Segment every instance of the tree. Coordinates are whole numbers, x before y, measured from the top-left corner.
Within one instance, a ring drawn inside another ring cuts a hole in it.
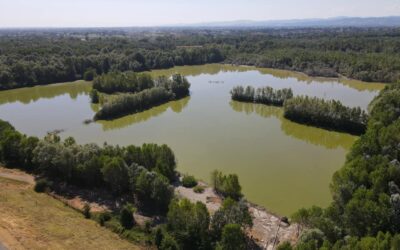
[[[99,95],[97,90],[93,89],[90,92],[90,96],[91,102],[95,104],[99,103]]]
[[[22,135],[18,132],[14,130],[8,129],[6,130],[5,130],[2,136],[2,140],[0,142],[0,146],[2,157],[1,157],[6,164],[10,166],[14,166],[20,163],[21,157],[25,157],[21,155],[20,154],[20,144],[22,139]]]
[[[222,231],[222,237],[220,242],[219,243],[217,248],[223,250],[242,250],[246,249],[246,238],[242,230],[240,225],[236,224],[229,224],[225,225]]]
[[[178,244],[174,238],[168,234],[164,234],[163,239],[162,238],[161,244],[159,248],[161,250],[178,250],[180,249]]]
[[[173,195],[173,191],[167,179],[163,176],[154,172],[150,172],[146,170],[142,170],[138,176],[135,182],[135,192],[137,200],[141,209],[146,209],[153,212],[158,213],[164,213],[168,210],[168,205]]]
[[[125,163],[122,158],[118,157],[114,157],[112,158],[106,158],[102,160],[105,162],[104,165],[101,170],[102,173],[104,178],[104,181],[110,186],[114,193],[119,194],[120,194],[128,190],[128,186],[129,182],[127,169],[125,165]]]
[[[241,200],[238,202],[230,198],[225,199],[221,208],[215,212],[212,218],[211,225],[211,229],[215,238],[219,239],[221,235],[223,227],[228,224],[237,224],[244,228],[252,227],[253,223],[252,218],[249,212],[248,207],[245,201]]]
[[[206,207],[203,203],[199,202],[194,204],[185,198],[181,200],[174,200],[171,202],[167,216],[168,221],[167,224],[167,228],[178,242],[183,249],[207,249],[210,243],[209,236],[209,230],[208,232],[210,217],[208,211]]]

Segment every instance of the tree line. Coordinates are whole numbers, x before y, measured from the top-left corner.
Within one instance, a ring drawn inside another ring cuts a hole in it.
[[[294,97],[291,88],[275,90],[270,87],[264,87],[255,89],[251,86],[244,87],[242,86],[236,86],[231,91],[231,98],[236,101],[245,102],[259,103],[268,105],[283,106],[284,112],[284,117],[295,122],[301,123],[334,130],[347,132],[359,135],[364,133],[366,129],[368,118],[367,113],[359,107],[354,107],[352,108],[344,106],[340,101],[332,100],[326,100],[315,97],[302,96]]]
[[[55,134],[48,134],[42,141],[36,137],[28,137],[15,130],[8,122],[0,121],[0,160],[7,166],[18,167],[24,170],[31,171],[41,176],[87,188],[106,187],[117,195],[128,193],[133,194],[137,199],[139,206],[146,210],[154,209],[158,212],[166,211],[173,192],[170,183],[175,180],[176,159],[172,151],[167,145],[145,144],[141,147],[131,145],[126,147],[113,146],[105,144],[102,148],[95,144],[78,145],[71,136],[63,141]]]
[[[334,174],[331,185],[333,200],[330,206],[324,209],[317,207],[306,209],[301,209],[293,215],[293,219],[308,229],[301,237],[299,244],[293,249],[400,249],[400,165],[399,161],[400,151],[399,145],[400,141],[400,82],[385,87],[373,101],[366,133],[361,136],[352,148],[346,159],[344,166]],[[280,249],[292,249],[287,243]]]
[[[170,78],[164,77],[160,77],[154,82],[151,78],[147,78],[147,76],[142,76],[143,79],[150,84],[145,86],[153,86],[136,93],[130,93],[120,94],[114,97],[110,98],[111,100],[105,103],[99,111],[95,114],[94,118],[95,120],[106,119],[110,119],[123,116],[124,115],[140,112],[161,104],[188,96],[190,85],[186,78],[180,75],[174,75]],[[116,89],[116,86],[121,86],[121,83],[117,81],[113,81],[116,85],[110,83],[110,89]],[[94,95],[96,100],[98,100],[97,96],[92,94],[92,100]],[[135,76],[135,73],[131,74]],[[127,82],[126,85],[130,85]]]
[[[341,75],[351,78],[367,81],[394,82],[400,77],[400,44],[398,40],[400,33],[400,28],[335,28],[317,29],[309,28],[307,29],[254,29],[246,30],[240,29],[190,30],[163,30],[156,35],[145,31],[132,34],[125,32],[110,32],[104,35],[104,31],[93,30],[90,35],[67,31],[42,32],[34,34],[30,32],[10,31],[0,37],[0,89],[4,89],[70,81],[84,78],[89,80],[103,73],[131,71],[139,72],[154,69],[168,68],[179,65],[195,65],[220,62],[242,65],[252,65],[300,71],[312,76],[324,76],[335,77]]]
[[[78,80],[84,78],[90,81],[94,76],[110,72],[117,72],[132,71],[139,72],[154,69],[162,69],[180,65],[195,65],[220,62],[224,59],[220,50],[213,46],[207,46],[183,48],[167,45],[163,42],[169,38],[147,40],[143,37],[139,40],[134,38],[113,36],[101,38],[78,38],[65,35],[59,36],[52,34],[30,35],[24,36],[0,36],[0,89],[6,89]]]
[[[269,105],[282,106],[285,101],[293,97],[293,93],[291,89],[287,88],[275,90],[268,86],[255,89],[251,86],[244,87],[242,86],[237,86],[230,91],[232,100],[246,102],[251,102],[264,104]]]
[[[149,74],[143,73],[137,73],[130,71],[121,73],[116,72],[112,72],[95,77],[93,83],[93,89],[97,90],[97,91],[105,93],[110,94],[117,92],[129,92],[134,93],[142,91],[151,88],[155,86],[154,82],[152,78]]]
[[[366,112],[359,107],[354,107],[352,108],[344,106],[340,101],[334,100],[326,100],[315,97],[299,96],[286,100],[284,104],[284,117],[290,120],[300,123],[308,124],[320,127],[357,134],[359,135],[364,133],[366,129],[368,118]]]

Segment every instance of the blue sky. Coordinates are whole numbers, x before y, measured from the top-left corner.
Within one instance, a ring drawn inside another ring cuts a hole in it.
[[[0,0],[0,27],[80,27],[143,26],[166,25],[188,23],[196,23],[218,21],[243,20],[270,20],[335,17],[340,16],[383,16],[400,15],[400,0],[140,0],[6,0]]]

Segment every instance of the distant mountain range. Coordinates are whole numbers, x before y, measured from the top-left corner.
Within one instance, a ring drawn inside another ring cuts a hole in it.
[[[176,26],[193,27],[269,27],[273,28],[286,27],[290,28],[291,27],[400,27],[400,16],[390,16],[386,17],[340,17],[321,19],[303,19],[281,20],[258,21],[246,20],[227,21],[219,22],[212,22],[192,24],[186,24],[178,25]]]

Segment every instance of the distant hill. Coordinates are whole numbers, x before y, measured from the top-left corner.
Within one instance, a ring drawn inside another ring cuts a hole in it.
[[[195,27],[278,27],[345,27],[400,27],[400,16],[389,16],[387,17],[340,17],[321,19],[304,19],[282,20],[259,21],[245,20],[241,20],[221,22],[214,22],[180,25],[178,26]]]

